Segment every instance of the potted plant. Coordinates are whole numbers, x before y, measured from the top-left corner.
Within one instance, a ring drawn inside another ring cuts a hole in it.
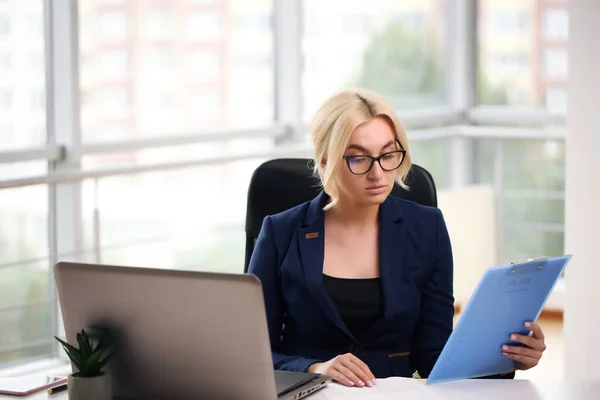
[[[78,371],[68,376],[68,391],[70,400],[112,400],[112,387],[109,375],[103,369],[114,353],[108,353],[111,346],[110,340],[106,334],[103,334],[95,347],[85,330],[82,331],[76,335],[79,348],[73,346],[55,336],[55,337],[62,345],[72,363]]]

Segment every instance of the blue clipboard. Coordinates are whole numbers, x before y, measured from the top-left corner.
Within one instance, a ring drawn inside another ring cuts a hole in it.
[[[529,331],[523,326],[526,321],[536,321],[564,269],[571,259],[573,255],[565,255],[560,257],[532,259],[487,269],[473,293],[428,378],[425,384],[430,384],[509,373],[514,370],[516,362],[503,356],[501,348],[503,344],[516,344],[509,339],[512,333],[527,335]]]

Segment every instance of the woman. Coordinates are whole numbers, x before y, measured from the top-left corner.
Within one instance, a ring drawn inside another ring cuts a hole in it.
[[[439,209],[420,205],[390,196],[395,181],[406,188],[404,180],[412,164],[406,134],[392,107],[380,95],[363,89],[341,91],[326,101],[315,114],[311,127],[314,149],[315,168],[325,190],[313,200],[265,219],[248,269],[262,281],[275,369],[313,372],[328,375],[341,384],[360,387],[374,385],[377,378],[396,376],[410,377],[416,372],[423,378],[428,376],[452,330],[454,313],[452,249],[444,220]],[[514,341],[526,344],[497,350],[518,362],[518,369],[529,369],[537,364],[545,348],[543,334],[537,324],[529,324],[533,335],[515,337]],[[512,379],[513,373],[502,376]]]

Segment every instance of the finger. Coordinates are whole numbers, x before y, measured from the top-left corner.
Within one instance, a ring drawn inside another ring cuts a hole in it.
[[[533,337],[515,334],[514,334],[509,338],[514,342],[521,343],[533,349],[541,351],[545,351],[546,347],[543,339],[538,339]]]
[[[345,377],[347,381],[354,383],[350,386],[364,387],[365,385],[364,381],[359,378],[352,370],[340,364],[336,364],[334,368]]]
[[[528,369],[535,366],[539,363],[539,359],[537,359],[517,354],[506,353],[502,353],[507,357],[518,362],[527,369]],[[522,369],[524,368],[520,368],[518,369]]]
[[[503,352],[511,354],[520,355],[538,359],[539,360],[542,356],[542,352],[537,350],[531,349],[526,347],[518,346],[510,346],[504,345],[502,348]]]
[[[355,363],[353,361],[352,357],[341,358],[341,365],[350,370],[360,379],[363,384],[362,386],[367,385],[372,387],[372,382],[370,376],[365,373],[362,368],[361,368]]]
[[[340,372],[335,372],[331,374],[330,373],[331,378],[341,384],[346,386],[351,387],[355,386],[355,383]]]
[[[526,322],[525,325],[526,328],[531,330],[534,338],[542,340],[545,340],[545,337],[541,328],[538,324],[531,322]]]
[[[369,368],[366,363],[365,363],[360,359],[354,355],[351,355],[350,359],[352,362],[360,367],[373,383],[376,383],[376,379],[374,375]]]

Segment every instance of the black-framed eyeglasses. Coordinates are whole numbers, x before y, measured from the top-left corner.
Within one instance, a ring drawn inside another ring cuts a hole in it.
[[[398,169],[401,165],[405,157],[406,151],[405,149],[400,149],[389,152],[387,152],[376,157],[367,155],[363,155],[343,156],[351,173],[358,175],[362,175],[368,173],[372,168],[376,160],[384,171],[392,171]]]

